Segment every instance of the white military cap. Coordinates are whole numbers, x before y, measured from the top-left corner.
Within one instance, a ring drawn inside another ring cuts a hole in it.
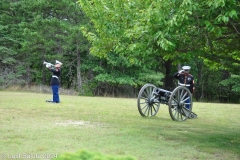
[[[192,68],[189,66],[183,66],[182,69],[185,70],[190,70]]]
[[[56,60],[56,64],[58,64],[62,65],[62,63],[60,61]]]

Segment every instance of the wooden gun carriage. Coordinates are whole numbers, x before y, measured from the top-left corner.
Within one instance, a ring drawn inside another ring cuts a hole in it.
[[[172,92],[159,88],[152,84],[145,84],[141,89],[139,92],[138,97],[137,106],[138,104],[138,110],[141,116],[145,117],[149,117],[154,116],[156,115],[160,107],[160,104],[164,104],[168,105],[169,109],[169,113],[173,121],[184,121],[188,119],[189,118],[196,118],[197,116],[196,114],[192,112],[193,105],[192,100],[192,95],[188,88],[184,86],[179,86],[175,88]]]

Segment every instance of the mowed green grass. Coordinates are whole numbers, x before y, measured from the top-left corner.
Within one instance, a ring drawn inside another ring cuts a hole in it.
[[[97,97],[88,97],[60,95],[61,103],[55,104],[45,102],[46,99],[51,99],[52,94],[43,94],[20,92],[12,92],[0,91],[0,159],[7,158],[14,158],[23,159],[25,155],[37,155],[41,156],[46,154],[59,155],[66,152],[76,152],[77,150],[84,149],[89,151],[100,152],[104,154],[122,156],[129,155],[135,157],[140,160],[167,160],[172,159],[176,160],[187,159],[228,159],[235,160],[240,159],[240,104],[199,103],[194,101],[193,107],[193,111],[198,115],[198,119],[190,119],[184,122],[176,122],[171,119],[166,104],[161,106],[156,116],[148,118],[141,117],[137,108],[137,99]]]

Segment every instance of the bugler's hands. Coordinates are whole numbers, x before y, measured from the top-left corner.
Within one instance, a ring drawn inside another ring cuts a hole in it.
[[[51,64],[46,64],[46,68],[50,68],[51,66]]]

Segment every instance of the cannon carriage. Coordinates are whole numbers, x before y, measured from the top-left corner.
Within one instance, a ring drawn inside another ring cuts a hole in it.
[[[197,116],[196,114],[192,112],[193,105],[192,100],[192,95],[188,88],[184,86],[179,86],[175,88],[172,92],[159,88],[152,84],[147,83],[143,86],[139,92],[138,97],[137,104],[140,115],[144,117],[148,117],[155,116],[160,108],[160,104],[164,104],[168,105],[169,109],[169,113],[173,121],[184,121],[188,119],[196,118]]]

